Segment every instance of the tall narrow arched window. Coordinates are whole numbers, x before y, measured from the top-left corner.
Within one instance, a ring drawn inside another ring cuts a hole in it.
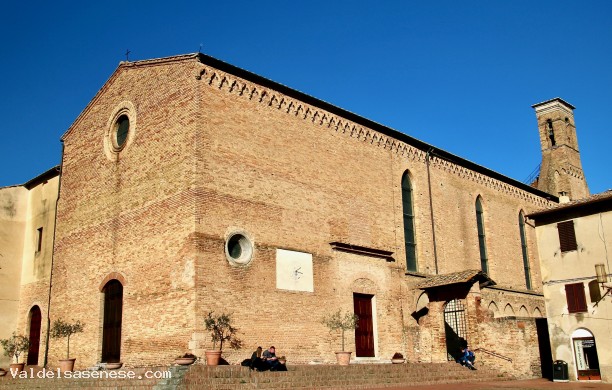
[[[549,120],[546,123],[547,133],[548,131],[548,136],[550,140],[551,144],[551,146],[555,146],[556,144],[555,135],[552,122],[553,121]]]
[[[416,253],[416,241],[414,225],[413,202],[413,193],[408,171],[406,171],[402,178],[402,200],[403,214],[404,234],[407,270],[410,271],[418,271]]]
[[[483,272],[488,273],[488,260],[486,246],[486,241],[484,221],[484,216],[482,204],[481,197],[479,196],[476,201],[476,211],[477,225],[479,245],[480,254],[481,262],[481,268]]]
[[[525,230],[525,218],[522,210],[519,214],[519,229],[521,241],[522,253],[524,269],[525,276],[526,288],[530,290],[532,288],[531,284],[530,269],[528,254],[527,242]]]

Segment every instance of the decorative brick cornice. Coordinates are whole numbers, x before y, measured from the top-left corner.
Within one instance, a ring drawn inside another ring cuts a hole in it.
[[[213,88],[237,95],[265,106],[299,118],[310,123],[327,128],[334,132],[374,146],[382,148],[409,160],[424,163],[427,153],[418,148],[342,117],[278,92],[204,64],[202,64],[195,77]],[[432,156],[430,161],[433,167],[472,181],[495,190],[531,203],[538,207],[547,207],[553,203],[548,200],[512,185],[473,170],[438,156]]]

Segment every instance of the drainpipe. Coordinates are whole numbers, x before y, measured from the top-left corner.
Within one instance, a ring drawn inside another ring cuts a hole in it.
[[[434,213],[433,206],[432,191],[430,169],[430,157],[434,150],[434,148],[430,148],[426,154],[426,160],[427,174],[428,184],[429,198],[430,212],[432,232],[434,257],[435,271],[436,276],[438,273],[438,264],[437,249],[435,229]]]
[[[55,253],[55,247],[57,224],[57,213],[61,186],[64,157],[64,150],[65,146],[63,140],[61,140],[62,146],[61,159],[61,163],[59,169],[60,172],[58,182],[58,193],[56,201],[55,210],[52,250],[48,294],[47,317],[47,324],[46,337],[44,358],[43,363],[43,367],[47,368],[49,350],[50,328],[51,323],[50,318],[50,307],[51,299],[52,281],[53,269]]]

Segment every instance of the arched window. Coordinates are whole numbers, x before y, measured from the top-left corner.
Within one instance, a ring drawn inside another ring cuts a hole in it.
[[[403,214],[404,234],[407,269],[409,271],[417,271],[416,244],[414,224],[413,203],[413,193],[408,171],[406,171],[402,178],[402,200]]]
[[[482,203],[480,195],[476,201],[476,213],[478,234],[479,246],[481,262],[481,268],[483,272],[488,273],[488,262],[486,246],[486,242],[484,222],[484,217]]]
[[[526,286],[527,290],[531,290],[532,286],[531,284],[530,269],[529,258],[528,260],[527,241],[525,231],[525,219],[522,210],[519,214],[519,229],[521,241],[522,253],[524,269]]]
[[[551,120],[547,120],[546,124],[549,140],[550,138],[551,146],[555,146],[556,144],[554,131],[552,122]]]

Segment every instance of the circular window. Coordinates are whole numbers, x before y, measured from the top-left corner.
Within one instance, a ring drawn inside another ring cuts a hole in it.
[[[116,149],[121,149],[124,145],[127,139],[130,127],[130,122],[128,116],[124,114],[119,117],[116,122],[114,128],[115,130],[114,145]]]
[[[119,154],[127,148],[133,141],[137,127],[137,118],[135,105],[128,101],[123,101],[116,106],[109,117],[106,130],[104,134],[104,150],[108,159],[112,161],[117,161]]]
[[[232,233],[227,240],[225,248],[228,259],[231,263],[240,264],[242,265],[250,262],[253,254],[253,244],[244,234],[240,233]]]

